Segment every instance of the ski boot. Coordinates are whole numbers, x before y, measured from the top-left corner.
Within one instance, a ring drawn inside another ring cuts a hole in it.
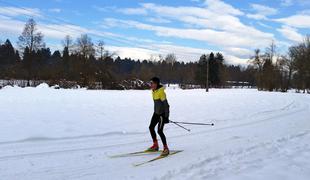
[[[145,151],[148,152],[154,152],[159,151],[159,149],[158,142],[156,141],[154,141],[153,145]]]
[[[164,150],[162,151],[161,156],[165,156],[164,157],[169,155],[170,152],[168,147],[166,144],[164,147]]]

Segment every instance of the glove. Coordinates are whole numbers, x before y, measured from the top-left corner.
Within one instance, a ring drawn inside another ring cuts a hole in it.
[[[163,122],[166,124],[169,123],[169,116],[164,116],[163,118]]]

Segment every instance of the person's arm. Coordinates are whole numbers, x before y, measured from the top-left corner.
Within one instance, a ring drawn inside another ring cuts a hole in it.
[[[166,98],[166,95],[163,89],[161,94],[160,92],[161,97],[160,95],[160,99],[163,103],[164,109],[164,117],[168,119],[169,119],[169,115],[170,111],[169,110],[169,106],[168,102]]]

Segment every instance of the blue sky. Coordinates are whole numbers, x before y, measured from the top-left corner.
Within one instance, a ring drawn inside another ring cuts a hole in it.
[[[15,43],[27,19],[33,18],[37,21],[39,30],[45,35],[46,44],[53,49],[62,49],[61,42],[65,35],[69,35],[74,39],[85,33],[90,35],[94,43],[100,40],[105,40],[106,49],[115,52],[122,57],[130,57],[136,59],[156,59],[160,55],[164,56],[168,53],[175,53],[180,61],[196,61],[201,54],[216,51],[222,52],[226,58],[227,63],[240,64],[245,64],[255,48],[263,49],[274,40],[277,44],[278,52],[284,54],[289,46],[300,42],[309,31],[310,27],[310,1],[304,0],[276,0],[272,1],[264,0],[259,1],[255,0],[181,0],[175,1],[153,0],[144,1],[122,0],[45,0],[0,0],[0,40],[10,39]]]

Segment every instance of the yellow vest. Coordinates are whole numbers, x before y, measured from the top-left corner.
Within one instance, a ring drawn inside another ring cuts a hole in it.
[[[169,106],[164,89],[164,87],[162,87],[156,90],[152,91],[152,95],[154,102],[154,113],[158,114],[159,115],[164,114],[166,118],[167,117],[169,116]]]
[[[164,91],[164,87],[162,87],[156,90],[152,91],[152,94],[153,100],[158,100],[162,101],[166,100],[166,95]]]

